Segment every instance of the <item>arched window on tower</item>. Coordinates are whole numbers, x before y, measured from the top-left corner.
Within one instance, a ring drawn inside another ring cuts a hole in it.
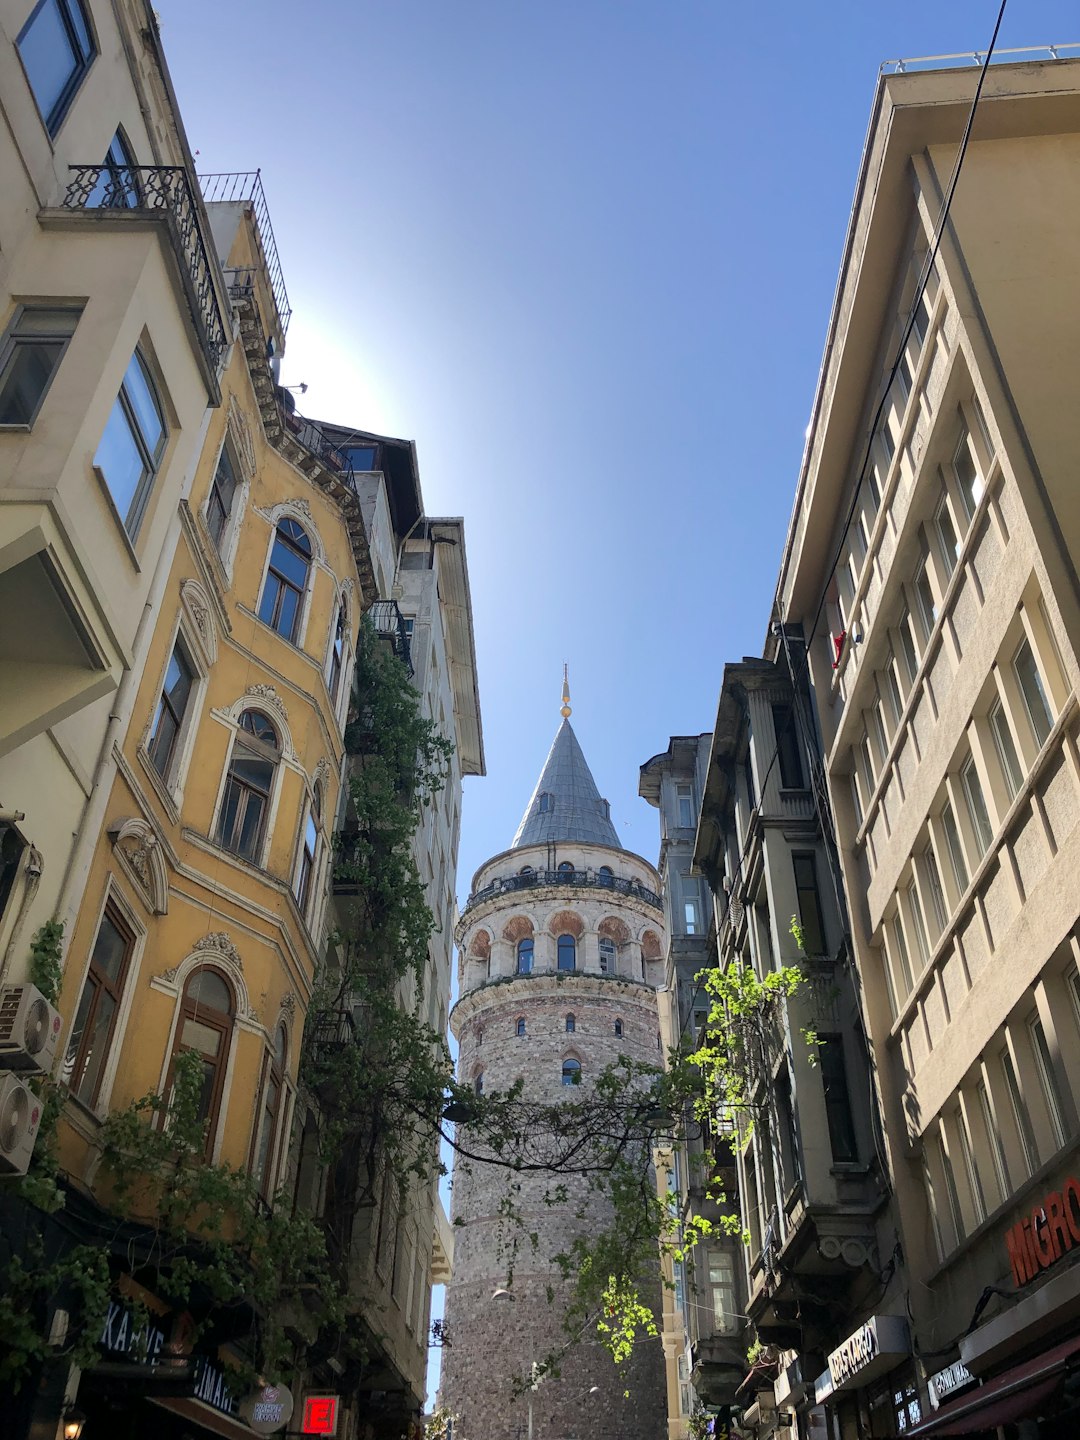
[[[475,1075],[473,1084],[474,1092],[477,1096],[483,1095],[483,1071],[479,1070]]]
[[[598,877],[600,885],[606,888],[613,888],[614,882],[614,873],[610,866],[602,865],[598,871]]]
[[[575,871],[575,867],[572,862],[564,861],[559,864],[558,868],[558,872],[561,876],[568,877],[572,877]]]
[[[559,971],[574,971],[576,967],[576,939],[572,934],[566,933],[558,936],[557,947],[557,967]]]
[[[616,1019],[614,1022],[614,1033],[616,1037],[622,1037],[623,1033],[623,1023],[621,1019]]]
[[[617,952],[615,942],[607,937],[601,937],[599,943],[599,960],[601,973],[614,974],[616,969],[616,960]]]
[[[518,941],[516,955],[516,968],[518,974],[530,974],[533,968],[534,942],[532,937],[526,937]]]
[[[566,1086],[581,1084],[582,1068],[580,1062],[574,1058],[567,1058],[562,1065],[562,1084]]]
[[[524,1017],[519,1017],[516,1021],[515,1029],[517,1037],[524,1037],[526,1034],[526,1021]]]
[[[565,1023],[565,1029],[567,1033],[574,1033],[576,1029],[576,1016],[572,1013],[566,1014]]]

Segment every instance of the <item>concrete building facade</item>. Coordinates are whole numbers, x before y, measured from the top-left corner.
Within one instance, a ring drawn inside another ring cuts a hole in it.
[[[182,524],[179,502],[187,496],[210,416],[220,405],[220,372],[231,336],[228,301],[152,10],[140,0],[120,4],[5,1],[0,8],[0,81],[5,119],[0,141],[0,547],[0,981],[24,980],[27,940],[45,920],[56,917],[71,925],[115,770],[113,748],[128,723]]]
[[[681,1219],[699,1215],[715,1227],[707,1242],[694,1247],[687,1263],[668,1263],[670,1288],[664,1290],[664,1339],[670,1440],[685,1440],[693,1415],[708,1410],[731,1410],[747,1370],[746,1278],[742,1242],[722,1229],[721,1216],[739,1213],[738,1180],[729,1130],[719,1125],[708,1131],[693,1121],[686,1127],[686,1141],[668,1150],[662,1183],[676,1200]],[[641,766],[639,794],[657,808],[661,834],[659,863],[668,940],[663,984],[657,990],[664,1053],[692,1051],[703,1037],[711,1001],[699,976],[716,962],[715,938],[710,921],[712,905],[708,888],[692,865],[697,821],[708,776],[712,735],[672,736],[667,749]],[[706,1193],[709,1178],[723,1176],[724,1204],[716,1204]]]
[[[483,1094],[507,1090],[520,1079],[530,1100],[556,1105],[576,1085],[586,1103],[595,1076],[622,1057],[654,1066],[662,1059],[656,991],[664,972],[665,926],[657,872],[648,862],[622,848],[571,726],[565,717],[512,845],[478,869],[458,930],[460,996],[450,1020],[459,1045],[458,1076]],[[454,1268],[447,1292],[441,1396],[463,1440],[626,1440],[656,1440],[664,1434],[663,1360],[659,1339],[639,1341],[623,1376],[589,1330],[560,1360],[560,1371],[515,1400],[513,1384],[564,1344],[563,1307],[568,1294],[553,1257],[608,1218],[583,1176],[504,1172],[489,1164],[457,1162],[453,1180]],[[521,1233],[500,1219],[505,1185],[524,1221]],[[659,1284],[645,1277],[649,1299],[659,1305]],[[514,1234],[536,1235],[515,1247]]]
[[[1080,1345],[1080,1210],[1077,1205],[1080,1026],[1080,751],[1080,514],[1074,481],[1080,426],[1073,398],[1080,375],[1074,230],[1080,207],[1080,61],[1055,60],[990,66],[936,257],[933,237],[976,88],[975,69],[884,75],[878,86],[779,583],[774,619],[794,651],[805,651],[823,729],[824,765],[851,914],[853,944],[883,1107],[922,1406],[893,1421],[912,1434],[954,1433],[1022,1420],[1031,1436],[1071,1435],[1077,1422],[1071,1371]],[[851,1363],[817,1383],[835,1435],[865,1406],[867,1368],[852,1347]]]

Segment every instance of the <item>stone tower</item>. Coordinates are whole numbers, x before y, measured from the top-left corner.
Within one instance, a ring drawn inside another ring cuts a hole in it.
[[[665,936],[658,874],[647,861],[623,849],[571,725],[568,693],[564,684],[563,720],[511,846],[479,868],[458,931],[460,996],[450,1019],[459,1047],[459,1077],[487,1093],[507,1089],[521,1077],[528,1098],[553,1103],[568,1097],[563,1084],[580,1084],[579,1098],[587,1098],[590,1081],[621,1055],[654,1065],[660,1057],[655,985],[661,983]],[[455,1261],[444,1314],[450,1343],[443,1353],[441,1400],[459,1418],[454,1435],[462,1440],[528,1440],[530,1398],[533,1440],[661,1440],[666,1433],[663,1359],[659,1339],[639,1342],[625,1376],[590,1334],[562,1360],[559,1377],[546,1377],[529,1398],[513,1400],[512,1383],[562,1342],[559,1274],[552,1261],[580,1229],[595,1231],[609,1222],[581,1177],[571,1177],[568,1202],[553,1206],[544,1199],[553,1177],[523,1174],[514,1180],[514,1201],[539,1242],[519,1248],[508,1293],[505,1237],[496,1210],[507,1188],[507,1172],[476,1164],[468,1172],[459,1164],[454,1180]],[[548,1285],[557,1291],[554,1305],[546,1297]],[[588,1218],[574,1215],[584,1203]]]

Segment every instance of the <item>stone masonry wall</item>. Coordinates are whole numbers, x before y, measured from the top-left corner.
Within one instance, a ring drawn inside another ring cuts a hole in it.
[[[533,1361],[559,1346],[564,1299],[552,1258],[579,1234],[607,1224],[601,1201],[580,1176],[512,1175],[496,1166],[455,1167],[451,1216],[456,1227],[454,1273],[447,1295],[441,1399],[459,1418],[454,1440],[527,1440],[529,1397],[513,1399],[513,1379],[528,1374]],[[656,1065],[661,1059],[655,991],[645,981],[620,974],[559,973],[551,966],[520,976],[496,975],[463,995],[450,1019],[459,1043],[459,1077],[473,1084],[482,1072],[484,1094],[507,1089],[521,1077],[527,1097],[550,1103],[587,1096],[597,1074],[621,1056]],[[607,1352],[591,1337],[567,1352],[558,1375],[546,1378],[531,1396],[534,1440],[659,1440],[667,1433],[663,1358],[659,1339],[640,1342],[625,1373],[618,1372]],[[539,890],[527,907],[576,912],[582,925],[578,965],[597,945],[601,919],[620,920],[638,938],[646,926],[663,935],[662,917],[618,895],[580,895],[579,902]],[[522,913],[521,895],[505,895],[469,914],[458,940],[464,950],[480,928],[499,937],[508,921]],[[497,1211],[509,1184],[522,1227],[506,1228]],[[562,1065],[571,1056],[582,1065],[581,1087],[562,1086]],[[659,1272],[646,1284],[647,1298],[659,1312]],[[566,1183],[565,1201],[552,1203],[553,1185]]]

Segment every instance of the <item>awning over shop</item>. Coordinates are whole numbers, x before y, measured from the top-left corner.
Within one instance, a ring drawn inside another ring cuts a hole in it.
[[[197,1399],[186,1397],[170,1397],[148,1396],[150,1403],[172,1412],[199,1427],[205,1432],[222,1437],[226,1440],[257,1440],[255,1434],[245,1422],[240,1419],[228,1416]]]
[[[1080,1354],[1080,1336],[1061,1344],[1039,1356],[1008,1371],[963,1397],[943,1405],[931,1419],[908,1432],[909,1440],[924,1436],[965,1435],[1007,1424],[1036,1413],[1050,1398],[1061,1383],[1072,1360]]]

